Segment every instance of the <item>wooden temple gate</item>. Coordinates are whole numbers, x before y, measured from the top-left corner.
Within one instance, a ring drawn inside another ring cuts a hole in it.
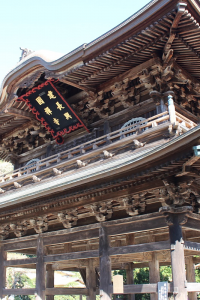
[[[55,295],[86,295],[88,300],[94,300],[98,294],[102,300],[115,299],[118,294],[112,282],[112,270],[126,270],[127,281],[120,291],[130,300],[134,300],[135,294],[149,293],[152,300],[159,300],[160,266],[172,265],[172,282],[167,284],[168,296],[178,300],[195,300],[200,289],[200,283],[195,282],[194,265],[200,263],[199,253],[200,249],[200,127],[199,123],[200,109],[200,8],[197,0],[154,0],[136,14],[97,40],[76,49],[68,55],[52,62],[48,56],[44,64],[45,53],[31,53],[27,50],[22,56],[22,62],[6,76],[0,96],[0,158],[14,163],[14,172],[0,175],[0,299],[7,295],[35,295],[37,300],[53,300]],[[9,266],[36,269],[36,288],[8,289],[6,285],[6,270]],[[59,288],[54,286],[54,274],[55,270],[80,272],[86,288]],[[135,268],[149,267],[149,284],[134,284],[133,275]],[[30,258],[6,259],[9,252],[30,255]]]
[[[195,283],[194,264],[199,260],[198,257],[192,259],[191,255],[199,254],[200,248],[200,243],[184,241],[183,230],[200,230],[200,219],[193,214],[190,207],[183,208],[171,210],[163,209],[163,214],[159,213],[154,213],[146,215],[127,218],[122,220],[102,222],[99,224],[88,225],[71,229],[67,229],[52,233],[43,233],[29,237],[18,238],[13,241],[2,241],[1,246],[1,254],[0,258],[1,266],[1,270],[0,277],[1,287],[0,291],[2,300],[4,295],[36,295],[36,299],[48,299],[53,299],[53,295],[85,295],[92,300],[100,293],[102,299],[111,299],[113,291],[111,279],[111,272],[112,266],[116,268],[125,267],[127,272],[128,284],[124,286],[124,294],[134,295],[140,293],[151,293],[151,299],[158,299],[157,292],[157,287],[160,275],[159,270],[159,264],[164,265],[170,264],[170,254],[171,260],[173,282],[168,285],[168,292],[175,295],[175,299],[187,299],[187,292],[189,292],[189,299],[196,299],[196,291],[199,291],[200,283]],[[36,289],[5,289],[6,271],[6,267],[15,267],[30,267],[36,269]],[[62,266],[65,269],[83,269],[85,273],[86,283],[86,288],[54,288],[54,270],[58,269]],[[150,284],[141,284],[135,285],[130,281],[133,281],[133,271],[135,267],[148,266],[149,266],[150,280]],[[13,251],[20,252],[21,249],[31,250],[35,249],[37,257],[12,260],[6,260],[6,252]],[[88,250],[72,252],[71,243],[80,242],[80,241],[91,242],[95,241],[99,249],[93,250],[88,246]],[[63,245],[65,251],[61,254],[48,254],[49,248],[53,245],[59,245]],[[134,244],[136,234],[146,232],[145,237],[150,241],[140,244]],[[163,235],[170,238],[162,241],[155,241],[155,234],[158,230],[162,230]],[[125,238],[126,242],[126,246],[112,247],[112,241],[119,236],[118,243]],[[143,256],[146,263],[133,264],[132,261],[137,258]],[[187,270],[185,274],[185,262],[187,267]],[[96,281],[99,279],[99,287]]]

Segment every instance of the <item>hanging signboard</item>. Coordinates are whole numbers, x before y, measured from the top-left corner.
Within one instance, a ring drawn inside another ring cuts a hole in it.
[[[25,94],[19,97],[16,101],[25,101],[34,115],[36,116],[37,120],[41,122],[44,126],[51,134],[58,144],[63,144],[63,135],[71,132],[79,128],[84,127],[89,133],[89,131],[67,102],[58,91],[53,84],[54,79],[50,79],[29,91]]]
[[[158,300],[168,300],[168,282],[158,282]]]

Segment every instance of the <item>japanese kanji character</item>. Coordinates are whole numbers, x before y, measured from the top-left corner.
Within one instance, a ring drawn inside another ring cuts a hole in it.
[[[52,115],[52,112],[50,108],[48,107],[47,106],[44,110],[46,114],[51,115]]]
[[[41,105],[45,103],[43,99],[39,96],[35,99],[37,101],[39,105]]]
[[[50,99],[55,99],[57,97],[53,95],[53,91],[48,91],[48,93],[47,94]]]
[[[67,111],[64,115],[67,120],[72,119],[72,117]]]
[[[60,125],[59,120],[60,119],[54,118],[53,117],[53,122],[58,125]]]
[[[60,111],[66,107],[61,106],[63,105],[61,104],[57,101],[56,103],[57,107],[57,109],[61,110]]]

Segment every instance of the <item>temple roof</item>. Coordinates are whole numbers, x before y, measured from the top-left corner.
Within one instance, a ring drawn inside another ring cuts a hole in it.
[[[121,90],[123,90],[120,101],[125,108],[142,101],[140,97],[146,100],[150,98],[149,93],[153,90],[165,92],[163,85],[169,90],[175,89],[175,100],[195,116],[199,116],[198,100],[200,92],[200,42],[199,38],[200,30],[199,22],[200,16],[200,7],[198,2],[194,0],[183,1],[173,0],[154,0],[132,16],[114,28],[90,43],[82,45],[64,56],[53,55],[43,51],[33,52],[19,63],[13,70],[8,73],[3,82],[0,97],[0,137],[2,141],[18,136],[24,135],[16,133],[17,127],[21,132],[34,124],[32,131],[39,126],[36,120],[25,103],[17,103],[16,99],[27,91],[50,78],[54,78],[59,81],[56,87],[61,93],[66,93],[66,97],[71,99],[70,103],[88,127],[100,118],[107,118],[117,111],[119,106],[118,97]],[[4,150],[7,146],[3,146],[0,158],[8,157]],[[86,97],[81,99],[78,95],[82,91],[86,92]],[[127,86],[132,88],[128,95],[123,95],[127,90]],[[134,96],[134,101],[129,99]],[[6,145],[11,145],[9,140]]]

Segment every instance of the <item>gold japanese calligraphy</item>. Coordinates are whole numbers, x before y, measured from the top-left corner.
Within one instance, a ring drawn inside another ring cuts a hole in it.
[[[60,125],[59,120],[60,119],[54,118],[53,117],[53,122],[58,125]]]
[[[60,111],[66,107],[61,106],[63,105],[61,104],[57,101],[56,103],[57,107],[57,109],[61,110]]]
[[[51,99],[55,99],[56,97],[55,95],[54,97],[53,91],[48,91],[47,96]]]
[[[52,115],[52,111],[49,107],[45,107],[47,108],[44,108],[45,113],[48,115]]]
[[[41,105],[45,103],[43,99],[39,96],[35,99],[37,101],[39,105]]]
[[[72,117],[67,111],[64,115],[67,120],[72,119]]]

